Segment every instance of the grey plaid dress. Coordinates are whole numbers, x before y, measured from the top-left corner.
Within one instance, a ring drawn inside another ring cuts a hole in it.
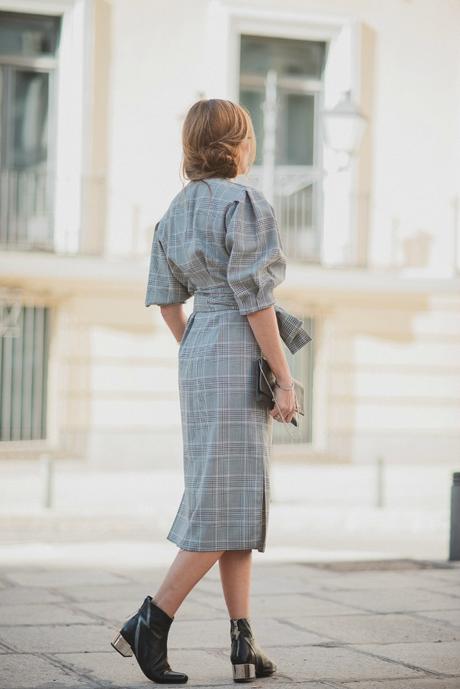
[[[194,295],[193,310],[188,319],[178,352],[178,379],[183,441],[184,492],[167,538],[184,550],[199,551],[254,549],[265,552],[270,496],[270,467],[273,417],[255,401],[257,359],[262,353],[245,315],[275,304],[272,289],[285,279],[286,258],[272,207],[261,192],[252,187],[221,178],[210,178],[205,181],[191,181],[175,196],[166,212],[156,226],[153,238],[145,306],[183,303]],[[294,352],[312,338],[301,328],[300,321],[276,305],[281,335]]]

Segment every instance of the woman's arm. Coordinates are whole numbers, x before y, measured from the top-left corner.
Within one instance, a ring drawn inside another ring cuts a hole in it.
[[[174,303],[176,304],[160,305],[160,309],[162,316],[179,344],[181,340],[187,323],[187,317],[182,303]]]
[[[248,320],[257,341],[275,376],[278,383],[284,388],[291,384],[292,378],[289,367],[282,345],[274,305],[270,307],[247,314]],[[296,405],[295,392],[291,390],[285,390],[275,386],[275,398],[280,408],[285,421],[290,422],[295,413]],[[270,412],[275,419],[282,421],[276,405]]]
[[[255,337],[275,376],[278,383],[284,387],[288,387],[292,379],[286,357],[281,344],[281,340],[274,307],[269,307],[246,315]],[[160,305],[161,314],[176,339],[180,344],[187,322],[187,317],[182,304],[171,304],[167,305]],[[275,397],[285,421],[290,422],[295,413],[296,403],[294,391],[275,387]],[[269,413],[278,421],[282,421],[276,405]]]

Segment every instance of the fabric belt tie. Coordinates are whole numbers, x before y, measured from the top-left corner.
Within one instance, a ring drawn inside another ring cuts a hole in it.
[[[228,286],[216,287],[208,288],[199,289],[194,292],[194,300],[193,311],[201,312],[202,311],[217,311],[230,309],[234,309],[238,310],[238,305],[235,299],[232,289]]]
[[[299,318],[292,314],[282,307],[275,303],[274,306],[281,338],[291,352],[293,354],[313,339],[303,327],[303,323]],[[213,288],[196,290],[194,294],[193,313],[198,312],[207,312],[229,310],[238,310],[238,305],[235,299],[233,292],[229,286],[218,287],[214,286]]]

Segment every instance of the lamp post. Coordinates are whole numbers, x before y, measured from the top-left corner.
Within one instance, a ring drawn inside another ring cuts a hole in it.
[[[323,123],[323,132],[326,145],[336,152],[342,159],[342,163],[338,171],[348,168],[351,158],[359,149],[367,123],[367,119],[352,100],[350,90],[343,92],[342,96],[332,109],[322,109]]]

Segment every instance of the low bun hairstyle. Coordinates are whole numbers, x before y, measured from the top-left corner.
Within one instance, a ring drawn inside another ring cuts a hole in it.
[[[256,155],[256,144],[254,130],[250,115],[245,107],[228,100],[216,99],[200,99],[190,108],[186,116],[182,130],[183,159],[182,164],[182,175],[189,180],[200,180],[213,177],[233,178],[238,175],[239,157],[239,146],[246,137],[250,135],[252,144],[249,165],[253,165]]]

